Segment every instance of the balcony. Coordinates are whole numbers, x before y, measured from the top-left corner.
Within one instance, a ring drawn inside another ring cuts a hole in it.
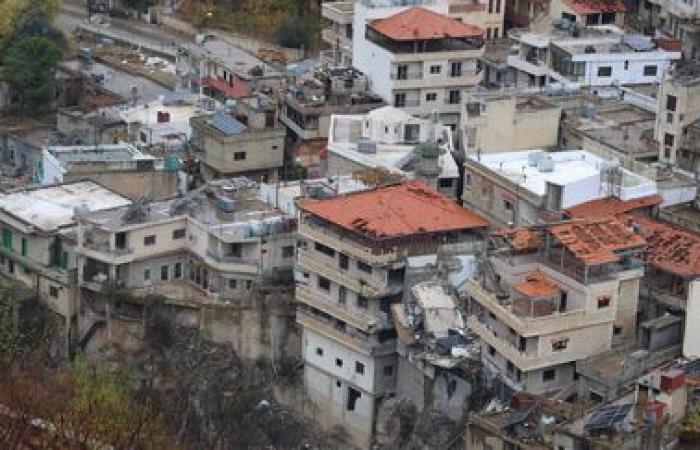
[[[240,272],[254,275],[258,273],[260,266],[260,262],[256,260],[252,260],[236,256],[226,255],[222,255],[210,249],[206,253],[207,259],[211,260],[210,265],[211,265],[218,270]]]
[[[382,320],[379,316],[357,310],[354,310],[331,301],[324,298],[312,289],[303,285],[298,285],[296,289],[296,298],[297,302],[303,303],[338,318],[347,323],[367,333],[392,326],[388,321]]]
[[[533,317],[524,317],[517,314],[510,305],[505,305],[500,302],[497,297],[484,289],[474,280],[468,280],[465,285],[466,293],[488,311],[492,313],[502,322],[512,328],[520,335],[524,337],[531,337],[556,333],[583,326],[610,322],[614,321],[615,309],[611,307],[588,313],[582,309],[573,311],[557,312],[548,315]]]
[[[321,31],[321,36],[324,42],[325,42],[331,46],[331,48],[339,47],[338,50],[343,52],[350,53],[352,52],[352,40],[345,35],[337,32],[331,28],[326,28]]]
[[[298,233],[302,236],[320,242],[338,251],[371,264],[387,265],[398,261],[406,256],[405,252],[399,250],[395,248],[384,250],[380,252],[369,247],[361,245],[360,243],[330,230],[330,229],[312,224],[307,221],[303,221],[299,224]]]
[[[565,363],[573,361],[577,359],[571,352],[563,351],[542,356],[535,353],[529,354],[519,350],[510,343],[496,336],[485,324],[481,322],[474,316],[470,316],[467,320],[467,324],[470,330],[476,333],[484,342],[492,347],[500,354],[506,358],[522,371],[528,371]]]
[[[329,267],[328,265],[321,261],[310,251],[298,249],[298,264],[308,270],[331,280],[338,284],[343,285],[365,297],[372,298],[393,294],[400,290],[400,287],[383,286],[377,281],[372,284],[368,284],[367,281],[354,277],[338,268]]]
[[[338,1],[336,2],[325,2],[321,4],[321,14],[323,18],[337,24],[344,24],[342,25],[352,24],[354,13],[354,1]]]
[[[303,327],[308,328],[329,338],[344,346],[349,347],[358,352],[371,356],[380,356],[392,354],[396,351],[396,339],[382,343],[374,342],[368,337],[364,337],[360,335],[354,335],[340,329],[331,322],[317,315],[302,309],[297,309],[296,316],[297,323]]]
[[[548,75],[549,69],[545,61],[535,58],[523,58],[519,55],[509,55],[507,58],[507,64],[516,69],[534,76],[543,76]]]

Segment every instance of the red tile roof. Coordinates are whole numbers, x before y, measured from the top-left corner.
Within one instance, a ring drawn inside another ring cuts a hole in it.
[[[614,216],[630,212],[638,209],[660,205],[663,199],[659,194],[652,195],[624,201],[616,197],[609,197],[593,200],[576,205],[564,211],[570,218],[592,218],[610,216]]]
[[[563,3],[579,14],[591,14],[609,12],[621,12],[619,13],[627,12],[627,9],[623,1],[619,0],[563,0]]]
[[[461,207],[429,187],[421,181],[413,181],[361,192],[351,193],[328,199],[300,201],[299,208],[347,230],[375,240],[403,237],[427,233],[440,233],[486,227],[490,224],[483,216]]]
[[[209,87],[221,93],[228,98],[239,98],[247,96],[250,91],[248,84],[243,80],[236,78],[232,86],[227,82],[216,77],[205,77],[200,80],[202,86]]]
[[[407,41],[441,39],[446,37],[461,38],[483,36],[484,30],[480,27],[469,25],[422,7],[412,7],[394,15],[371,22],[369,26],[379,33],[395,41]]]
[[[513,288],[517,291],[529,297],[545,297],[554,295],[558,290],[557,284],[543,273],[542,271],[537,270],[527,275],[525,281],[513,285]]]
[[[639,234],[644,237],[648,244],[644,257],[647,263],[663,271],[672,273],[682,277],[700,277],[700,235],[665,222],[655,220],[645,217],[634,217],[630,219],[639,226]]]
[[[589,265],[601,264],[618,261],[619,257],[614,252],[643,246],[647,243],[642,237],[634,232],[617,219],[609,217],[599,219],[555,225],[548,228],[549,232],[578,259]]]
[[[505,228],[492,233],[494,234],[492,235],[504,238],[512,248],[517,251],[525,251],[536,250],[540,247],[542,240],[539,234],[535,230],[526,228],[511,229]]]

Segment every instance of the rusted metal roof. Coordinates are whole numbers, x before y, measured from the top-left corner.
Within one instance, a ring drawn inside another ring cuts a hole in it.
[[[628,249],[644,247],[647,242],[630,228],[615,218],[609,217],[562,224],[549,227],[548,232],[578,259],[588,265],[594,265],[617,261],[620,259],[616,252]]]
[[[450,37],[455,38],[481,37],[485,33],[482,28],[464,23],[422,7],[412,7],[394,15],[371,22],[369,27],[381,34],[396,41],[430,40]]]
[[[657,206],[664,200],[659,194],[655,194],[629,200],[623,200],[612,196],[585,202],[566,209],[565,212],[570,218],[591,218],[611,216],[615,216],[633,211],[639,209]]]
[[[380,240],[422,234],[456,231],[488,227],[490,222],[482,216],[458,205],[429,187],[423,181],[412,181],[405,183],[377,188],[372,190],[357,192],[326,199],[299,201],[299,208],[351,232],[357,233],[374,240]]]
[[[557,293],[558,289],[557,284],[543,273],[542,271],[537,270],[525,276],[527,277],[523,282],[513,285],[513,289],[529,297],[548,297]]]
[[[580,14],[591,14],[609,12],[621,13],[628,11],[623,1],[617,0],[564,0],[563,3],[570,8]]]

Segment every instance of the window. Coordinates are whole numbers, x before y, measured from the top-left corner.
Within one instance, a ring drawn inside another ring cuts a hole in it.
[[[386,365],[385,367],[384,365],[383,372],[384,376],[389,377],[393,376],[394,370],[394,369],[393,365]]]
[[[491,27],[487,28],[486,33],[486,39],[489,40],[491,39],[491,28],[489,28]]]
[[[8,228],[3,228],[2,239],[3,237],[3,248],[11,250],[13,249],[13,243],[12,230]]]
[[[493,30],[493,38],[496,39],[498,38],[499,34],[499,28],[497,27],[496,26]],[[500,72],[497,74],[500,75]]]
[[[63,269],[67,269],[68,267],[68,252],[66,251],[62,251],[60,257],[60,267]]]
[[[356,263],[357,269],[368,274],[371,274],[372,272],[372,266],[361,261],[357,261]]]
[[[234,155],[234,160],[237,161],[245,160],[246,158],[246,152],[235,152]]]
[[[335,257],[335,250],[323,244],[316,242],[314,246],[316,251],[320,252],[330,257]]]
[[[612,73],[612,67],[608,66],[601,66],[603,67],[599,67],[597,73],[598,77],[611,77]]]
[[[556,373],[555,369],[548,369],[543,371],[542,378],[543,381],[546,382],[555,380],[556,374]]]
[[[509,211],[513,210],[513,203],[509,200],[505,200],[504,198],[503,203],[503,208]]]
[[[495,348],[489,345],[488,348],[488,352],[490,356],[495,356]]]
[[[359,362],[356,361],[355,368],[356,373],[359,374],[364,374],[365,370],[365,367],[363,363]]]
[[[665,133],[664,138],[664,145],[667,146],[672,147],[674,144],[674,135],[667,133]]]
[[[342,253],[339,253],[339,267],[342,269],[347,270],[349,267],[349,260],[348,256]]]
[[[614,325],[613,328],[613,335],[615,335],[616,336],[621,334],[622,332],[622,327],[617,325]]]
[[[430,73],[433,74],[440,74],[441,72],[441,66],[439,65],[431,65],[430,68]]]
[[[366,297],[358,295],[357,300],[357,305],[359,308],[366,309],[368,308],[368,300]]]
[[[293,245],[291,246],[286,246],[282,247],[282,254],[283,258],[289,258],[294,256],[294,247]]]
[[[450,188],[452,187],[453,181],[451,178],[440,178],[438,184],[439,188]]]
[[[462,63],[460,62],[454,62],[452,63],[451,64],[451,68],[450,75],[453,77],[458,77],[462,75]]]
[[[417,142],[420,138],[420,124],[407,124],[404,128],[404,140],[408,142]]]
[[[347,404],[347,410],[350,411],[354,411],[356,406],[357,400],[361,398],[361,393],[357,390],[350,387],[348,387]]]
[[[167,281],[169,278],[169,266],[165,265],[164,265],[162,266],[161,267],[161,281]]]
[[[493,13],[493,1],[495,0],[489,0],[488,9],[488,13]]]
[[[614,24],[616,19],[616,14],[613,12],[603,12],[601,18],[601,23],[604,25],[610,24]]]
[[[666,159],[670,159],[671,155],[670,149],[669,148],[665,148],[664,151],[664,156]]]
[[[150,279],[150,268],[149,270],[148,268],[144,270],[144,276],[143,274],[144,281],[149,281]]]
[[[59,295],[59,291],[57,287],[55,286],[50,286],[49,289],[49,295],[54,298],[57,298]]]
[[[251,290],[252,288],[252,280],[245,280],[245,286],[246,290]]]
[[[323,356],[323,349],[319,347],[317,347],[316,350],[316,354],[319,356]]]
[[[324,290],[329,291],[330,291],[330,280],[324,277],[319,276],[318,281],[318,287]]]
[[[426,102],[432,102],[436,101],[437,95],[436,93],[426,93],[425,100],[426,98]]]
[[[646,65],[648,66],[644,66],[643,72],[644,76],[656,76],[658,68],[654,65]]]
[[[144,237],[144,245],[147,246],[154,245],[156,242],[156,236],[154,235],[149,235]]]
[[[597,299],[597,305],[598,309],[605,308],[609,306],[611,301],[611,297],[607,295],[602,295],[604,296],[599,296]]]
[[[624,70],[628,70],[629,68],[629,61],[624,61]]]
[[[405,107],[406,105],[406,94],[404,93],[396,93],[395,95],[394,102],[394,106],[397,107]]]
[[[552,342],[552,351],[560,351],[564,350],[568,347],[568,343],[569,339],[567,338],[563,338],[553,341]]]
[[[228,286],[230,290],[236,290],[237,288],[237,280],[235,279],[229,279],[228,282]]]
[[[28,242],[26,237],[22,237],[21,240],[21,256],[26,257],[28,253]]]
[[[408,67],[407,65],[398,65],[397,68],[397,74],[396,78],[399,80],[405,80],[407,79]]]
[[[344,304],[346,303],[347,295],[347,291],[346,287],[341,285],[339,288],[338,296],[338,300],[340,304]]]
[[[449,104],[456,104],[460,103],[460,91],[458,90],[452,90],[450,91],[449,92]]]
[[[185,238],[186,234],[186,230],[184,228],[182,229],[177,229],[172,232],[172,239],[175,240],[181,239]]]
[[[343,367],[343,360],[340,358],[336,358],[335,361],[335,365],[338,367]]]
[[[668,95],[666,101],[666,109],[669,111],[676,111],[677,101],[676,97],[671,95]]]
[[[666,116],[666,120],[668,124],[672,124],[674,120],[674,113],[672,112],[667,112]]]
[[[178,279],[182,278],[182,263],[178,262],[174,264],[173,277],[173,278]]]
[[[496,2],[496,13],[500,13],[501,7],[501,0],[495,0]]]

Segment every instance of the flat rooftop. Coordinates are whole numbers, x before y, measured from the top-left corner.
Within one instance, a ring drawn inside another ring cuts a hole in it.
[[[575,187],[577,183],[587,179],[599,178],[601,171],[611,162],[587,151],[581,150],[573,150],[557,152],[545,152],[539,150],[522,151],[487,154],[479,156],[473,155],[468,158],[482,165],[499,175],[507,179],[533,194],[542,197],[546,194],[547,183],[563,186],[570,186]],[[622,173],[622,187],[644,187],[646,191],[643,195],[656,193],[654,182],[650,180],[625,169],[620,169]],[[536,155],[550,159],[552,165],[551,170],[541,171],[537,164],[533,165],[529,159]],[[572,205],[561,205],[567,207]]]
[[[44,232],[50,232],[74,223],[75,208],[84,208],[90,211],[97,211],[120,207],[130,204],[129,200],[98,184],[91,181],[82,181],[73,183],[9,192],[0,196],[0,210],[5,213]]]
[[[156,159],[152,156],[143,154],[143,153],[130,144],[109,144],[111,145],[89,146],[56,146],[48,147],[47,150],[55,159],[64,164],[73,163],[106,162],[125,162],[139,160],[151,160]]]

